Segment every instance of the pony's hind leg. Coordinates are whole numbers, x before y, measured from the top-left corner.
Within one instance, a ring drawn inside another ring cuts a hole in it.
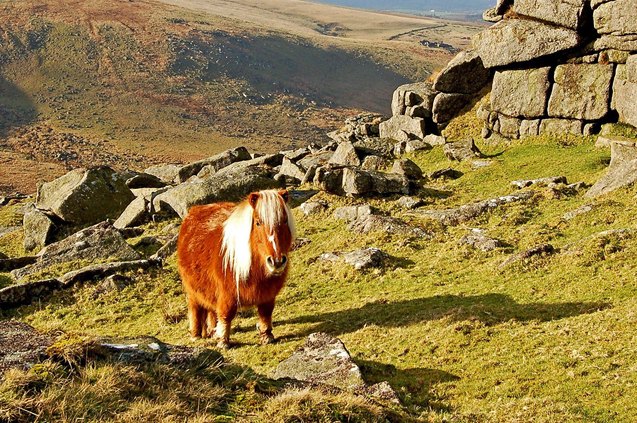
[[[202,306],[197,303],[195,299],[189,296],[188,301],[188,307],[189,329],[191,336],[196,338],[200,337],[205,336],[206,310]]]
[[[259,333],[260,340],[261,344],[267,344],[271,343],[275,341],[272,331],[272,315],[274,308],[275,303],[274,301],[262,304],[257,306],[259,318],[259,322],[257,326]]]

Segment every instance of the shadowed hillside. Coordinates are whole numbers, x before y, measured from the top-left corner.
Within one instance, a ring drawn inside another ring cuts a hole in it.
[[[4,155],[18,161],[29,157],[68,168],[104,163],[121,167],[141,168],[156,162],[180,162],[200,158],[237,145],[247,145],[257,151],[271,151],[324,141],[326,132],[340,125],[344,118],[363,111],[390,113],[386,100],[397,85],[414,80],[423,80],[450,57],[446,51],[424,48],[410,39],[373,44],[360,39],[344,41],[310,29],[308,33],[288,32],[281,20],[271,26],[222,16],[214,10],[189,10],[151,1],[100,0],[91,2],[48,0],[39,4],[3,1],[0,11],[0,74],[2,85],[3,128],[1,135]],[[17,190],[33,191],[37,178],[17,176],[8,172]],[[392,34],[422,24],[412,18],[392,18]],[[349,15],[369,12],[345,11],[346,23],[355,20]]]

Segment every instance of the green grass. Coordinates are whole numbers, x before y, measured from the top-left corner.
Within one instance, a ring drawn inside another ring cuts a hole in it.
[[[460,227],[446,229],[414,216],[404,218],[435,229],[434,239],[407,239],[382,233],[363,235],[349,233],[345,224],[329,217],[336,206],[361,202],[320,193],[332,205],[325,214],[313,217],[297,216],[300,235],[313,241],[294,253],[292,273],[275,309],[275,334],[281,342],[261,347],[254,329],[256,315],[245,311],[235,320],[232,338],[238,345],[224,354],[233,362],[266,376],[314,331],[324,331],[341,337],[369,382],[387,380],[397,391],[410,416],[433,421],[593,421],[598,422],[635,421],[637,414],[633,401],[637,393],[637,376],[634,371],[637,292],[635,255],[637,244],[635,234],[596,236],[601,231],[634,227],[636,188],[626,188],[592,201],[581,194],[556,196],[549,188],[532,188],[539,192],[531,203],[507,205]],[[118,292],[105,293],[93,300],[91,286],[57,294],[49,301],[3,313],[32,324],[44,331],[62,330],[91,335],[152,335],[171,343],[213,346],[212,341],[193,341],[188,337],[184,298],[173,258],[163,270],[134,276],[136,283]],[[570,181],[594,182],[603,172],[610,153],[593,148],[591,139],[554,140],[543,136],[512,144],[480,144],[484,152],[496,155],[491,166],[473,171],[468,164],[449,163],[438,149],[411,156],[427,172],[451,165],[465,173],[459,180],[433,183],[422,193],[430,208],[447,208],[512,192],[510,180],[563,175]],[[378,246],[391,255],[391,262],[382,270],[358,272],[349,267],[315,260],[322,252],[347,251],[364,246]],[[481,227],[510,246],[485,253],[457,243],[470,227]],[[547,242],[562,250],[553,256],[533,258],[499,270],[499,266],[510,254]],[[372,205],[398,216],[405,215],[386,199],[373,199]],[[594,209],[567,222],[562,215],[585,204],[592,204]]]

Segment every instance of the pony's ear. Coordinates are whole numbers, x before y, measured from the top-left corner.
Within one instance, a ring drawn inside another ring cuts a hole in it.
[[[252,192],[254,193],[249,194],[248,199],[249,204],[253,207],[251,208],[256,208],[256,205],[259,198],[259,193],[257,192]]]
[[[288,191],[284,189],[285,190],[280,190],[278,193],[283,199],[285,203],[288,203],[289,199],[289,193]]]

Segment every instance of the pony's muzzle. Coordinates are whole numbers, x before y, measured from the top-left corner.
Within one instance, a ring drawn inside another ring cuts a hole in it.
[[[286,266],[288,261],[286,255],[283,255],[279,258],[275,258],[269,255],[266,259],[266,267],[271,273],[278,274],[282,273]]]

